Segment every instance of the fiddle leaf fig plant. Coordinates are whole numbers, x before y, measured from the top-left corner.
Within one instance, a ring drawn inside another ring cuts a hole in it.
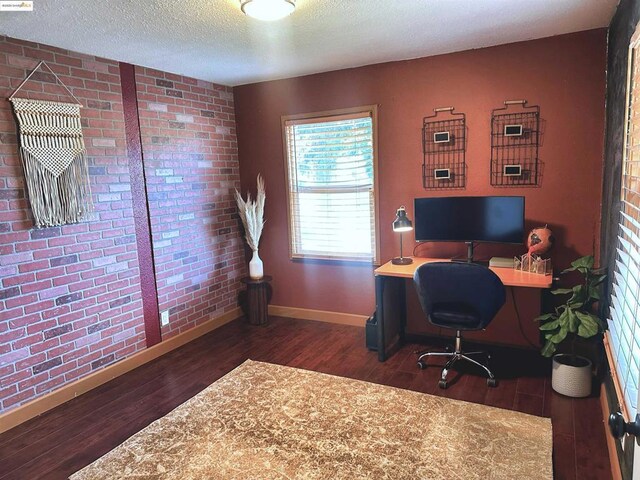
[[[600,300],[600,292],[601,286],[605,279],[604,269],[594,269],[594,257],[590,255],[579,258],[571,263],[571,267],[564,270],[561,274],[576,271],[583,275],[583,281],[571,288],[559,288],[552,291],[554,295],[568,296],[565,303],[556,307],[554,313],[550,313],[539,316],[535,320],[539,322],[539,328],[542,332],[545,339],[545,343],[541,351],[542,356],[550,357],[556,352],[558,345],[569,339],[575,340],[576,337],[591,338],[604,331],[604,325],[601,319],[593,311],[593,304]]]

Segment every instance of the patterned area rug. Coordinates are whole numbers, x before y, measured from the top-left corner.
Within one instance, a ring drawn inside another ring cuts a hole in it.
[[[139,432],[110,452],[72,476],[71,480],[122,479],[323,479],[552,479],[552,435],[550,419],[308,371],[249,360],[165,416]]]

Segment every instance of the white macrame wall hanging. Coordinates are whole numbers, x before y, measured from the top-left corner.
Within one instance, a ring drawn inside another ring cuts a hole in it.
[[[20,156],[23,164],[29,200],[37,227],[45,227],[75,223],[85,220],[93,209],[89,180],[88,165],[81,124],[80,111],[81,104],[44,61],[38,65],[9,98],[17,118],[19,129]],[[76,103],[36,100],[15,97],[17,93],[36,71],[45,66]]]

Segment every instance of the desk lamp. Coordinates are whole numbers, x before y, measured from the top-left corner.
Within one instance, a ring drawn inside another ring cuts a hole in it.
[[[405,206],[401,206],[397,210],[395,219],[393,223],[393,230],[400,233],[400,256],[392,259],[392,264],[397,265],[408,265],[414,262],[411,258],[403,257],[402,250],[402,236],[403,232],[407,232],[413,230],[412,223],[408,218],[406,214]]]

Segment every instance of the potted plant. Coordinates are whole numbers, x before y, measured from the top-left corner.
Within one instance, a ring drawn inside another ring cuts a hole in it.
[[[552,387],[556,392],[573,397],[585,397],[591,393],[592,363],[589,359],[575,354],[576,343],[579,338],[588,339],[598,339],[605,327],[598,315],[594,313],[594,304],[600,300],[600,288],[606,277],[602,269],[594,269],[594,256],[590,255],[578,259],[571,263],[571,267],[563,271],[562,274],[577,271],[583,276],[583,281],[571,288],[561,288],[553,290],[551,294],[568,296],[565,303],[556,307],[554,313],[545,314],[536,318],[545,339],[541,354],[546,357],[553,356]],[[554,355],[560,344],[570,343],[570,353],[562,353]]]

